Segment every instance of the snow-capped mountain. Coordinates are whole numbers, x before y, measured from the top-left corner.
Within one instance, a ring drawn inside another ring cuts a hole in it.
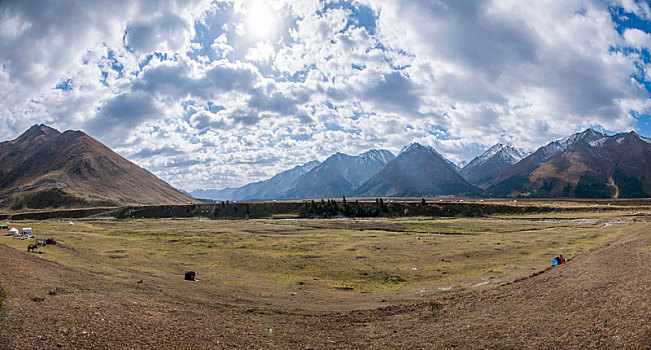
[[[427,145],[422,145],[416,142],[414,142],[406,146],[400,151],[399,155],[403,153],[410,152],[424,148],[426,149],[445,162],[453,169],[456,171],[460,170],[459,169],[459,165],[455,164],[442,155],[432,147]]]
[[[505,167],[516,163],[527,156],[529,153],[521,149],[498,143],[482,154],[474,159],[463,167],[460,171],[463,177],[471,183],[480,185],[489,181]]]
[[[459,175],[452,164],[431,147],[423,146],[417,143],[413,143],[402,149],[398,156],[372,177],[358,189],[356,195],[364,197],[384,196],[407,197],[415,197],[454,194],[468,194],[477,193],[476,189]]]
[[[465,168],[471,168],[478,167],[491,162],[495,161],[506,164],[514,164],[530,154],[524,150],[499,143],[493,146],[481,155],[475,158],[467,164]]]
[[[386,150],[381,149],[379,150],[373,149],[359,155],[360,161],[363,163],[371,164],[375,162],[378,162],[386,164],[396,157],[390,152]]]
[[[647,197],[651,192],[651,154],[651,141],[633,132],[625,133],[609,136],[590,129],[564,139],[552,142],[538,150],[533,154],[513,166],[508,173],[486,191],[489,196],[573,197],[592,198],[606,198]]]
[[[582,140],[590,144],[597,144],[605,139],[606,135],[590,128],[582,132],[574,134],[564,139],[553,141],[542,147],[532,154],[537,162],[544,162],[558,155],[566,150],[570,146]]]
[[[414,197],[444,195],[477,195],[482,192],[472,184],[486,189],[484,195],[496,197],[517,196],[546,197],[634,197],[647,196],[651,191],[651,146],[651,140],[633,132],[607,136],[590,128],[562,139],[550,142],[529,155],[523,150],[503,144],[496,144],[460,169],[431,147],[413,143],[404,147],[396,158],[391,152],[383,150],[371,150],[356,156],[339,153],[334,154],[322,163],[312,162],[277,175],[270,179],[234,189],[225,189],[209,195],[196,191],[191,194],[201,198],[230,199],[284,199],[337,198],[344,195],[368,197],[385,196],[401,196]]]
[[[266,180],[250,183],[244,186],[233,188],[227,188],[219,190],[196,190],[190,193],[193,197],[197,198],[219,200],[245,200],[272,199],[276,198],[291,185],[302,175],[308,172],[321,163],[317,161],[312,161],[305,164],[277,174],[271,178]]]
[[[393,154],[386,150],[371,150],[356,156],[352,156],[341,153],[337,153],[331,156],[318,166],[300,177],[285,191],[279,196],[282,198],[294,199],[315,198],[334,198],[344,196],[350,196],[354,191],[358,187],[386,165],[389,162],[395,158]]]
[[[483,182],[481,187],[488,187],[496,184],[514,176],[527,176],[537,168],[540,164],[544,163],[561,154],[569,147],[580,141],[585,141],[587,144],[600,142],[606,135],[591,129],[586,129],[585,131],[577,133],[563,139],[553,141],[539,148],[534,152],[515,164],[505,167],[498,173],[490,179]]]

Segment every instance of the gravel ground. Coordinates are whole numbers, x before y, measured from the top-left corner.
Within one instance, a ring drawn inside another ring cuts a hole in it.
[[[617,239],[579,255],[567,263],[526,279],[491,289],[455,295],[410,305],[393,305],[373,310],[317,314],[273,308],[263,305],[240,305],[193,297],[190,292],[186,298],[167,293],[161,286],[149,283],[108,283],[104,279],[49,262],[37,254],[29,254],[0,244],[0,282],[9,293],[0,312],[0,349],[182,349],[249,348],[307,349],[392,348],[430,349],[434,348],[565,349],[599,348],[650,349],[651,342],[651,224],[639,224]]]

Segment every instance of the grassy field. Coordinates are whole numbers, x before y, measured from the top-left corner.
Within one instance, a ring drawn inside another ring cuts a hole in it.
[[[619,234],[637,217],[626,211],[594,214],[586,213],[580,218],[564,215],[506,216],[482,219],[441,219],[419,218],[400,219],[262,220],[235,220],[213,221],[194,219],[80,220],[70,227],[67,222],[12,222],[11,227],[33,227],[37,238],[54,237],[60,244],[43,248],[40,257],[75,270],[91,273],[107,281],[123,283],[140,283],[165,290],[170,295],[197,294],[193,296],[210,303],[217,295],[220,302],[248,305],[270,305],[275,307],[314,311],[367,309],[389,304],[412,302],[425,298],[500,285],[541,271],[550,265],[552,257],[562,254],[570,258]],[[1,236],[0,243],[25,251],[27,242]],[[199,280],[193,284],[183,281],[183,273],[194,270]]]
[[[11,221],[10,227],[32,227],[37,238],[55,237],[58,244],[39,248],[40,254],[25,252],[28,242],[0,235],[0,348],[177,349],[252,348],[294,349],[395,348],[429,349],[434,348],[648,348],[651,343],[651,262],[650,207],[636,203],[607,210],[587,210],[584,202],[580,211],[557,210],[544,214],[538,211],[466,218],[409,217],[353,219],[317,219],[279,218],[248,220],[160,219],[79,219],[70,227],[67,220]],[[551,269],[551,259],[562,253],[569,263]],[[184,281],[184,272],[195,271],[198,281]]]

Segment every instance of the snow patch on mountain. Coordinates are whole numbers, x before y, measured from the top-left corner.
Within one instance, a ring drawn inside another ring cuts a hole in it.
[[[542,156],[542,162],[546,161],[563,152],[570,146],[581,140],[583,140],[592,146],[599,145],[604,142],[609,137],[604,134],[592,129],[586,129],[585,131],[571,135],[569,137],[551,142],[545,146],[541,147],[538,151]]]
[[[647,143],[651,144],[651,139],[644,137],[638,134],[638,137],[643,141]]]
[[[589,144],[593,147],[602,147],[604,143],[608,140],[608,137],[603,137],[603,138],[593,141],[589,142]]]
[[[415,151],[424,150],[429,152],[433,154],[444,161],[449,165],[456,171],[458,170],[458,166],[436,151],[433,147],[429,146],[425,146],[415,142],[404,147],[399,154],[400,155],[404,153],[415,152]]]
[[[381,149],[379,150],[373,149],[359,155],[358,157],[364,161],[368,162],[372,161],[379,162],[386,164],[396,157],[390,152],[386,150]]]
[[[465,166],[468,167],[478,167],[491,161],[497,162],[503,164],[514,164],[530,154],[524,150],[499,143],[492,147],[483,154],[477,157]]]

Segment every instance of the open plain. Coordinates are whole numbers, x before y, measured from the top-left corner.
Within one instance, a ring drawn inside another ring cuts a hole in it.
[[[2,287],[0,347],[4,349],[37,348],[302,348],[648,348],[651,343],[651,229],[648,206],[636,204],[605,211],[591,210],[462,218],[403,217],[387,218],[208,220],[197,218],[120,220],[108,218],[76,219],[71,227],[68,220],[11,221],[11,227],[32,227],[37,238],[53,237],[58,244],[39,248],[40,254],[26,252],[27,242],[6,236],[0,237],[0,283]],[[551,268],[551,259],[561,254],[568,258],[568,263]],[[183,280],[186,271],[196,271],[197,281]]]

